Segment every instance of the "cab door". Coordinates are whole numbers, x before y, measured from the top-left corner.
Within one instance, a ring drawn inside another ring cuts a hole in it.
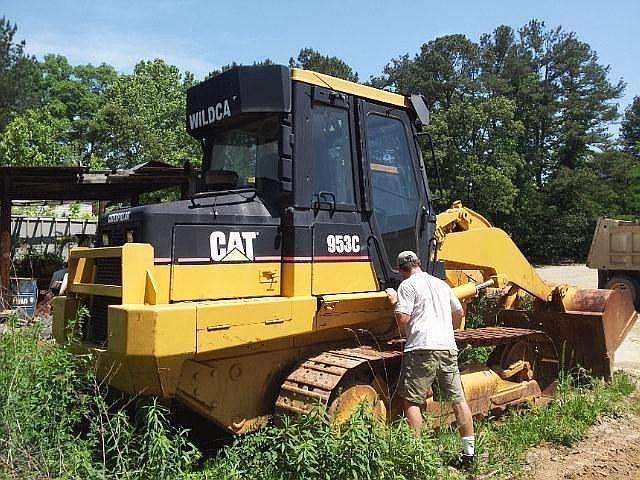
[[[364,221],[361,206],[361,168],[358,159],[357,136],[357,124],[354,114],[354,97],[321,86],[299,86],[307,94],[296,101],[297,115],[304,116],[296,134],[302,134],[298,143],[307,145],[305,156],[309,170],[305,176],[298,171],[299,185],[304,185],[304,201],[309,201],[312,241],[312,294],[318,296],[337,294],[376,291],[378,287],[374,270],[371,264],[366,243],[368,232],[368,223]]]
[[[405,111],[364,101],[359,101],[359,117],[361,140],[363,147],[363,166],[365,181],[365,202],[370,213],[369,220],[372,236],[369,249],[375,257],[376,272],[380,281],[384,286],[394,286],[401,280],[395,266],[395,260],[400,251],[411,250],[417,253],[425,267],[429,265],[434,228],[433,215],[428,188],[420,156],[416,144],[411,120]]]

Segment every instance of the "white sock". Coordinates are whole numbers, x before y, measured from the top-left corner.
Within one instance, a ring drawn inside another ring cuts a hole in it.
[[[462,437],[461,439],[462,447],[462,451],[464,455],[466,455],[473,456],[475,451],[475,438],[474,436],[470,436],[468,437]]]

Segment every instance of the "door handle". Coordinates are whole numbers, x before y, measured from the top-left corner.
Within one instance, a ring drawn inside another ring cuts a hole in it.
[[[318,209],[324,204],[328,205],[332,213],[336,210],[336,195],[332,192],[324,191],[320,191],[315,194],[314,208]]]

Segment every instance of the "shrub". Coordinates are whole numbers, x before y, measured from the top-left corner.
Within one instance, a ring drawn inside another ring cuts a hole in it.
[[[300,418],[286,418],[280,427],[271,425],[254,434],[239,438],[205,469],[205,478],[220,479],[231,479],[282,480],[294,478],[317,479],[406,479],[436,477],[445,479],[447,471],[438,450],[436,438],[426,435],[418,439],[412,434],[404,420],[391,427],[376,422],[365,409],[361,409],[338,429],[331,426],[323,412]]]
[[[14,329],[10,328],[0,339],[0,478],[167,479],[173,478],[275,480],[302,478],[309,480],[354,479],[408,480],[418,478],[463,478],[447,466],[458,454],[459,440],[457,433],[448,427],[435,431],[427,427],[421,439],[414,437],[403,420],[389,426],[376,423],[363,407],[338,430],[330,425],[324,412],[297,418],[286,418],[281,425],[269,425],[256,433],[240,437],[202,467],[197,467],[199,452],[190,442],[186,431],[170,425],[167,409],[152,400],[139,409],[135,422],[128,413],[132,401],[111,395],[93,374],[91,357],[73,355],[67,348],[40,341],[37,328]],[[634,391],[634,385],[626,375],[616,375],[610,383],[595,380],[586,388],[577,387],[568,376],[561,379],[556,398],[549,406],[513,409],[499,422],[480,422],[476,423],[477,453],[482,459],[477,472],[496,478],[513,478],[520,470],[526,449],[545,441],[565,445],[574,444],[601,415],[618,415],[625,410],[624,398]]]
[[[0,336],[0,474],[22,478],[135,478],[140,479],[179,478],[191,469],[200,454],[187,440],[186,432],[169,427],[166,410],[154,402],[141,409],[139,416],[142,420],[137,427],[126,412],[127,404],[110,401],[105,388],[97,380],[91,367],[91,357],[73,355],[67,348],[40,342],[38,328],[14,329],[10,326],[9,331]]]

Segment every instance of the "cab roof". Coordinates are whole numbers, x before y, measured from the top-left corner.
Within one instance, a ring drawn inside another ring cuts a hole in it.
[[[324,87],[347,94],[369,99],[378,102],[393,105],[404,108],[412,108],[411,103],[409,98],[401,95],[372,87],[356,83],[313,71],[296,68],[291,68],[291,80]]]

